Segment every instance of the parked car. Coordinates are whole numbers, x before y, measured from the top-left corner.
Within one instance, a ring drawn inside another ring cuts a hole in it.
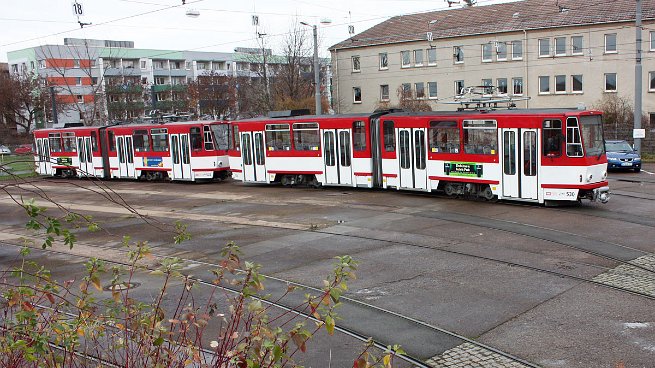
[[[625,140],[605,140],[606,152],[608,163],[608,169],[634,170],[636,172],[640,172],[641,168],[641,158],[638,152]]]
[[[32,145],[30,144],[21,144],[14,150],[15,154],[29,154],[33,153]]]
[[[11,150],[6,146],[4,145],[0,145],[0,154],[5,155],[9,155],[11,154]]]

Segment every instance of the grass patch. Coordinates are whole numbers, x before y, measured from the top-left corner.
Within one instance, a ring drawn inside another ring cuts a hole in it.
[[[647,162],[651,163],[655,162],[655,154],[651,153],[642,153],[642,162]]]
[[[13,179],[12,174],[21,178],[36,176],[34,158],[30,155],[0,155],[0,181]]]

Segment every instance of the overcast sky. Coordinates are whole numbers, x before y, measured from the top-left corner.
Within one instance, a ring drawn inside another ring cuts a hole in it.
[[[393,16],[448,8],[446,0],[186,0],[187,5],[182,5],[182,0],[76,0],[83,5],[84,16],[79,20],[93,25],[81,29],[73,12],[73,0],[0,0],[0,62],[7,62],[7,52],[47,44],[63,44],[64,37],[135,41],[135,48],[232,52],[235,47],[256,47],[255,28],[252,24],[252,17],[255,13],[259,18],[259,33],[266,33],[266,41],[275,53],[280,53],[281,37],[300,21],[319,25],[319,41],[321,56],[327,56],[327,47],[348,38],[348,24],[354,25],[356,34]],[[509,1],[507,0],[478,0],[480,6]],[[196,19],[185,15],[192,8],[201,14]],[[326,19],[332,22],[328,25],[319,24]]]

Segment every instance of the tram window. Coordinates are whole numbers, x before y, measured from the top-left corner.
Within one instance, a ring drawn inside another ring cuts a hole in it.
[[[95,131],[92,131],[91,134],[92,150],[97,152],[98,151],[98,147],[97,134]]]
[[[335,156],[334,137],[334,133],[330,131],[326,131],[324,134],[324,158],[326,166],[335,166]]]
[[[48,139],[50,147],[50,151],[53,152],[62,152],[61,136],[60,133],[50,133]]]
[[[266,142],[267,150],[271,151],[290,150],[291,148],[291,142],[290,129],[289,124],[267,124],[266,127],[265,138]]]
[[[239,128],[235,125],[230,125],[229,148],[231,150],[240,150]]]
[[[209,151],[210,150],[214,150],[214,144],[212,134],[209,126],[205,125],[204,127],[203,125],[204,141],[204,146],[205,150]]]
[[[567,156],[572,157],[583,157],[583,152],[582,145],[578,123],[577,118],[568,118],[566,124],[566,148]]]
[[[497,128],[496,121],[492,120],[463,120],[464,142],[464,147],[465,153],[473,154],[494,155],[497,153]]]
[[[246,165],[252,165],[252,159],[251,144],[250,139],[251,141],[251,135],[249,134],[244,134],[243,137],[243,148],[244,146],[243,155],[243,164]]]
[[[598,156],[602,155],[605,151],[603,136],[603,128],[601,118],[598,114],[594,116],[581,116],[580,121],[582,128],[582,134],[584,147],[587,157]]]
[[[257,165],[264,165],[265,163],[265,159],[263,139],[262,133],[256,133],[254,134],[255,152],[255,160]]]
[[[429,134],[430,138],[430,152],[435,153],[459,153],[460,147],[460,133],[456,121],[432,121],[430,124]]]
[[[561,120],[544,120],[542,127],[542,140],[543,152],[544,156],[551,157],[559,157],[561,154],[562,130],[562,124]]]
[[[167,129],[151,129],[152,145],[153,151],[158,152],[167,152],[169,148],[168,143],[168,138]]]
[[[364,151],[367,149],[366,140],[366,134],[365,123],[362,121],[354,121],[353,124],[353,147],[354,151]]]
[[[399,134],[400,154],[400,165],[401,169],[409,169],[411,164],[410,155],[410,138],[409,131],[405,130],[400,130]]]
[[[340,165],[343,167],[349,167],[351,164],[350,136],[348,131],[340,131],[339,134],[339,143]]]
[[[383,121],[383,134],[384,150],[387,152],[395,152],[396,148],[395,140],[395,136],[394,121]]]
[[[524,172],[524,176],[536,176],[537,170],[537,143],[536,132],[532,131],[528,131],[523,133],[523,150]]]
[[[227,150],[229,146],[229,130],[228,132],[229,126],[226,124],[215,124],[210,126],[214,136],[216,147],[216,149],[221,150]]]
[[[416,169],[422,170],[426,168],[426,164],[425,141],[425,132],[422,130],[416,130],[414,135],[415,159],[415,165]]]
[[[319,130],[318,123],[294,123],[293,127],[294,149],[301,151],[318,151],[320,143]]]
[[[199,127],[191,127],[189,131],[190,135],[191,149],[195,151],[201,150],[203,142],[202,141],[202,137],[201,132]]]
[[[116,145],[115,134],[113,131],[109,131],[107,136],[108,138],[108,145],[109,151],[114,152],[116,151]]]
[[[63,136],[63,151],[66,152],[76,152],[75,134],[73,133],[64,133]]]
[[[77,140],[79,149],[78,156],[80,163],[83,163],[87,161],[86,158],[86,152],[83,145],[84,145],[84,138],[80,137]]]
[[[516,143],[515,132],[511,131],[505,131],[503,134],[503,171],[505,175],[516,175]]]
[[[150,141],[148,131],[144,129],[145,130],[135,130],[133,134],[133,140],[134,150],[137,152],[146,152],[150,151]]]

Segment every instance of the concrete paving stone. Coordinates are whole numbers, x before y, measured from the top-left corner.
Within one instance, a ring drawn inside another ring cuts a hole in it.
[[[610,270],[595,277],[593,280],[599,282],[609,285],[619,287],[653,296],[655,296],[655,255],[652,254],[637,258],[629,262],[631,264],[622,264]]]
[[[504,356],[468,342],[466,342],[426,361],[426,364],[434,368],[448,367],[467,368],[522,368],[528,367],[520,362],[517,362]]]

